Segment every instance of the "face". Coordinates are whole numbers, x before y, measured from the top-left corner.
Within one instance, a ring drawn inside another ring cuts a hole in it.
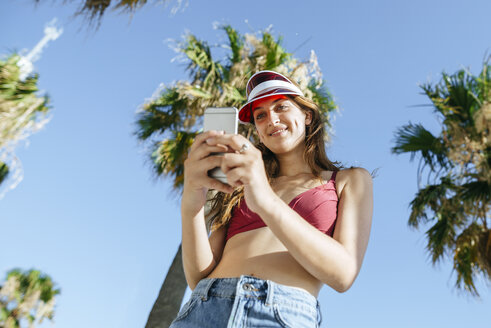
[[[261,142],[275,154],[285,153],[297,149],[303,149],[305,140],[305,127],[311,123],[311,112],[305,112],[292,100],[285,96],[281,95],[258,100],[251,107],[253,113],[254,123]]]

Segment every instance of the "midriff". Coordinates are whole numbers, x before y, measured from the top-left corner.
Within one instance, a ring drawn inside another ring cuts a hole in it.
[[[267,226],[235,235],[229,239],[224,248],[221,260],[207,278],[220,278],[239,277],[242,275],[254,276],[261,279],[267,280],[271,280],[277,283],[302,289],[317,297],[322,286],[321,282],[309,273],[291,256],[286,248],[272,232]]]

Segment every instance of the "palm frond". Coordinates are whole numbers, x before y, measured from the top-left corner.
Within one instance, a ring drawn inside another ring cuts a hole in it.
[[[201,41],[196,38],[196,36],[189,34],[186,39],[185,45],[181,48],[189,60],[189,63],[187,69],[190,73],[190,75],[195,76],[194,80],[201,80],[203,75],[202,70],[208,70],[212,64],[213,61],[211,57],[211,53],[210,48],[207,42]]]
[[[50,109],[48,105],[50,98],[46,95],[39,95],[37,84],[39,78],[38,74],[29,74],[26,78],[21,78],[21,69],[19,64],[22,58],[15,53],[8,56],[5,60],[0,59],[0,161],[9,167],[9,170],[5,171],[6,167],[2,167],[2,173],[5,173],[1,179],[4,183],[0,192],[0,199],[5,195],[6,191],[13,189],[22,179],[22,170],[20,162],[15,155],[15,148],[20,142],[25,140],[32,134],[40,130],[48,123],[50,119],[48,115]],[[5,174],[10,170],[11,174]]]
[[[194,35],[189,34],[187,37],[186,43],[182,50],[189,60],[188,70],[194,78],[194,82],[201,82],[205,88],[216,84],[216,82],[221,80],[223,69],[222,65],[220,63],[213,60],[210,48],[207,42],[198,40]]]
[[[395,145],[391,150],[394,154],[410,153],[412,161],[418,152],[429,166],[434,169],[437,164],[441,166],[447,166],[446,154],[446,150],[442,140],[434,135],[420,124],[415,124],[411,123],[399,128],[395,133]]]
[[[262,40],[262,44],[266,50],[266,61],[264,65],[264,69],[269,70],[274,69],[284,63],[291,55],[285,51],[285,49],[281,45],[282,39],[280,36],[276,41],[270,33],[264,31]]]
[[[171,176],[174,180],[174,188],[178,189],[182,186],[184,179],[184,161],[187,156],[188,150],[197,134],[185,131],[173,131],[172,139],[171,137],[155,144],[153,153],[152,153],[151,157],[154,164],[155,171],[160,175],[164,174]]]
[[[191,84],[187,90],[188,95],[191,97],[196,98],[206,99],[210,99],[214,96],[211,93],[206,90],[205,90],[198,86],[193,86]]]
[[[0,161],[0,185],[6,179],[9,173],[9,169],[7,165],[3,162]]]
[[[491,187],[488,181],[473,180],[473,181],[460,185],[459,197],[464,201],[479,202],[488,203],[489,205],[491,198]]]
[[[489,63],[491,59],[490,55],[483,63],[483,68],[481,72],[477,78],[476,76],[477,87],[475,92],[476,92],[478,99],[484,102],[489,99],[491,92],[491,66]]]
[[[331,93],[329,91],[324,81],[319,85],[313,80],[309,83],[308,88],[312,93],[312,100],[318,105],[323,118],[323,121],[326,125],[331,126],[329,118],[329,114],[338,108]]]
[[[226,98],[225,101],[229,103],[244,103],[245,99],[245,98],[242,92],[240,92],[237,88],[230,85],[225,84],[223,87],[224,93]]]
[[[475,112],[481,108],[485,99],[489,98],[489,95],[482,94],[484,90],[488,90],[489,81],[483,80],[470,74],[467,70],[462,69],[451,75],[442,72],[442,81],[434,87],[428,84],[422,86],[424,93],[429,97],[433,104],[436,111],[440,113],[443,117],[445,126],[454,124],[458,124],[462,129],[468,129],[470,133],[474,125],[473,117]]]
[[[119,2],[115,4],[114,8],[126,11],[133,12],[138,9],[144,6],[148,1],[149,0],[118,0]]]
[[[484,234],[483,227],[475,223],[472,223],[458,236],[455,242],[454,265],[454,269],[457,273],[456,287],[460,289],[465,289],[473,295],[478,296],[479,294],[475,286],[474,281],[475,275],[481,271],[480,254],[479,248],[480,244],[480,239]]]
[[[136,134],[139,140],[145,140],[154,135],[163,134],[166,130],[180,128],[182,125],[183,119],[183,115],[187,106],[187,100],[181,97],[176,87],[166,89],[159,98],[143,106],[143,110],[138,114],[137,125],[138,128]]]
[[[111,3],[111,0],[86,0],[84,3],[76,13],[76,15],[87,15],[90,22],[96,20],[100,21],[105,12],[109,7]]]
[[[476,83],[475,78],[464,70],[461,70],[451,76],[444,74],[444,80],[447,88],[446,92],[447,100],[446,105],[450,108],[460,109],[455,111],[455,114],[459,115],[460,121],[465,121],[469,120],[472,109],[480,106],[479,99],[475,96],[474,91],[476,87]]]
[[[420,223],[428,223],[428,218],[426,213],[427,209],[436,212],[445,204],[447,199],[455,194],[455,189],[457,188],[449,177],[442,177],[439,184],[429,185],[417,192],[415,198],[410,202],[411,212],[408,223],[411,227],[418,228]]]
[[[238,63],[239,63],[242,58],[241,56],[241,52],[244,46],[244,42],[243,38],[239,35],[239,33],[229,25],[224,25],[226,26],[222,26],[222,28],[226,33],[229,41],[229,45],[231,49],[231,54],[229,58],[231,65]]]
[[[133,14],[137,10],[147,4],[150,0],[84,0],[79,6],[74,16],[83,16],[89,22],[89,26],[93,26],[94,23],[97,28],[100,26],[104,14],[110,9]],[[155,0],[151,2],[166,4],[170,0]],[[180,6],[182,0],[178,0],[177,8],[173,8],[173,11]],[[33,0],[37,3],[42,2],[42,0]],[[68,0],[63,0],[63,3],[68,2]]]
[[[44,318],[52,319],[54,315],[55,296],[60,294],[60,289],[56,287],[53,281],[49,276],[35,269],[27,270],[13,269],[8,272],[6,281],[3,286],[0,286],[0,325],[2,322],[2,318],[9,317],[18,320],[25,319],[33,323],[37,320],[40,324]]]
[[[479,250],[478,254],[481,271],[489,278],[491,278],[491,229],[485,229],[479,234]]]
[[[435,217],[436,222],[431,228],[427,230],[426,234],[428,242],[427,245],[427,249],[431,256],[432,263],[436,263],[441,260],[443,256],[453,245],[455,241],[456,231],[455,221],[456,215],[448,211],[444,208],[440,208]]]

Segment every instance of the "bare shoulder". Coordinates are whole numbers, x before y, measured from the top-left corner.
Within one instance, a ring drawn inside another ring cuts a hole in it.
[[[372,177],[370,173],[366,169],[359,167],[344,169],[337,172],[336,178],[336,184],[338,195],[340,195],[346,190],[360,191],[365,190],[368,188],[372,189]]]

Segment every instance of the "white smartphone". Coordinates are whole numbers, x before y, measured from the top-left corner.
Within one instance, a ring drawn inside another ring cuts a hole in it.
[[[225,107],[221,108],[207,108],[204,113],[203,131],[205,132],[210,130],[225,131],[226,134],[237,134],[238,126],[238,110],[234,107]],[[218,167],[209,171],[208,175],[224,183],[228,183],[225,175],[221,169]],[[221,153],[214,153],[211,155],[217,155]]]

